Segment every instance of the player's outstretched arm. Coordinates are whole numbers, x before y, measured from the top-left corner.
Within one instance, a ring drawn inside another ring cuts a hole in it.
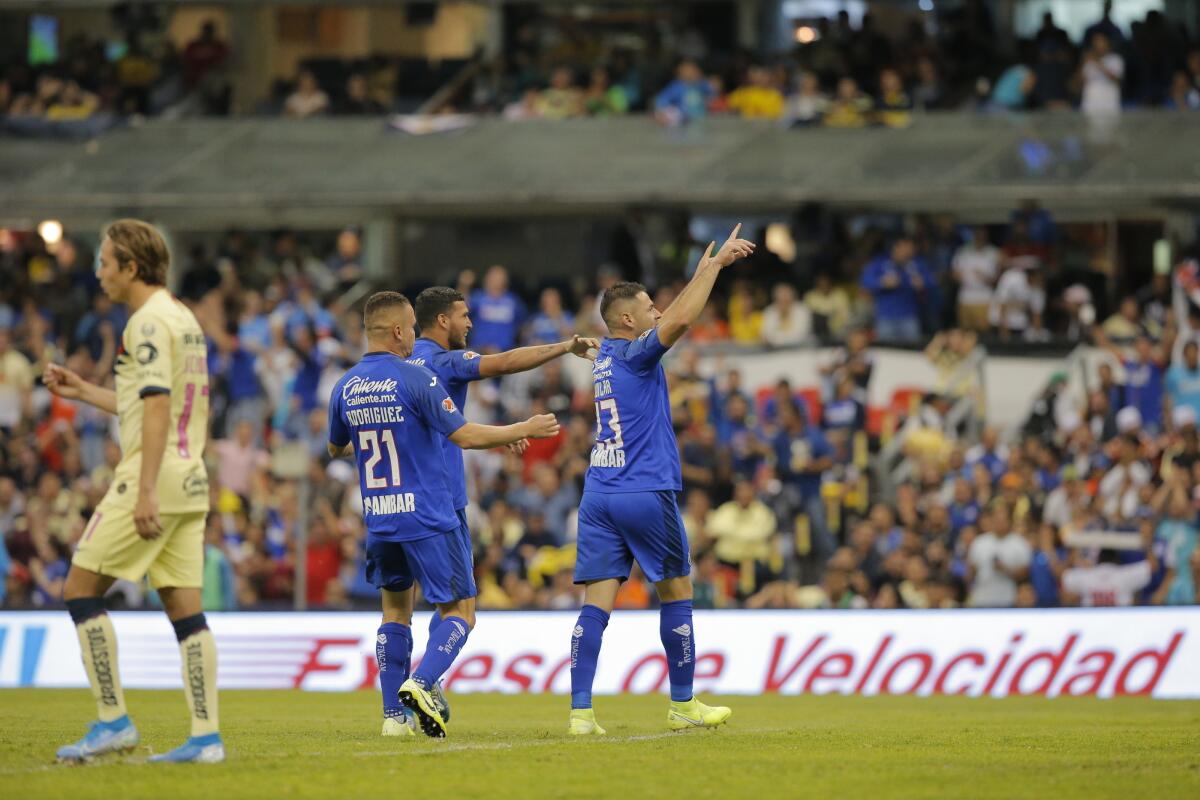
[[[588,350],[599,349],[599,342],[595,339],[575,335],[570,339],[556,343],[523,347],[496,354],[481,356],[479,369],[481,377],[492,377],[522,372],[533,369],[566,354],[571,354],[592,360]]]
[[[449,436],[450,441],[464,449],[489,449],[515,443],[524,439],[551,438],[559,434],[559,425],[553,414],[536,415],[523,422],[504,426],[494,426],[469,423],[462,426]]]
[[[693,277],[662,315],[658,325],[658,339],[665,347],[670,347],[684,335],[690,326],[698,317],[707,303],[717,277],[723,268],[753,253],[755,246],[751,241],[737,238],[742,224],[738,223],[716,255],[711,255],[716,242],[711,242],[701,258]]]
[[[72,370],[55,364],[47,364],[43,372],[42,379],[45,386],[54,394],[65,399],[76,400],[87,403],[111,414],[117,414],[116,391],[101,387],[85,380]]]

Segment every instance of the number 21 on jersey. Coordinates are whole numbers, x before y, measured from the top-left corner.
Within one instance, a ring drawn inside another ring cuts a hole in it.
[[[401,470],[393,430],[387,429],[382,431],[372,430],[359,430],[358,435],[358,448],[360,455],[365,455],[366,459],[363,463],[363,470],[367,489],[376,489],[401,486]],[[390,477],[376,477],[375,468],[385,456],[385,448]]]

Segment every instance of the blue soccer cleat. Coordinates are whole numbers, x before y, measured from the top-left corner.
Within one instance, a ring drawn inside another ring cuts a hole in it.
[[[443,688],[442,681],[438,680],[430,690],[430,694],[433,698],[434,704],[441,715],[444,723],[450,722],[450,707]]]
[[[155,763],[219,763],[225,761],[225,750],[219,733],[213,733],[203,736],[191,737],[182,745],[166,753],[150,756],[149,761]]]
[[[129,717],[125,715],[116,720],[107,722],[97,721],[92,723],[87,734],[78,742],[60,747],[57,751],[57,759],[62,762],[86,762],[98,756],[110,753],[125,753],[133,750],[139,742],[139,733]]]

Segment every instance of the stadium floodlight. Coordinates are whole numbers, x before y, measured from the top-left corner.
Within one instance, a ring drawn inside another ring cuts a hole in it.
[[[795,38],[798,43],[803,44],[809,44],[815,42],[819,37],[819,33],[814,27],[807,25],[803,25],[796,28],[795,33]]]
[[[57,220],[44,220],[37,226],[37,232],[47,246],[47,247],[52,248],[56,246],[62,241],[64,229],[62,223]]]

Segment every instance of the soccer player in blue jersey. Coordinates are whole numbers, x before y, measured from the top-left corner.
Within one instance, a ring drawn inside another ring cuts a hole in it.
[[[466,349],[468,336],[473,326],[468,305],[462,293],[450,287],[439,286],[426,289],[416,297],[414,309],[421,336],[415,342],[409,362],[426,368],[436,375],[459,410],[465,408],[469,383],[492,377],[528,371],[568,353],[585,358],[600,345],[596,339],[575,336],[561,342],[519,348],[500,353],[483,355]],[[467,524],[465,511],[468,501],[462,449],[449,440],[443,440],[454,508],[464,528]],[[438,684],[431,689],[444,719],[449,720],[449,706]],[[430,632],[440,623],[440,614],[431,616]],[[514,445],[520,451],[522,444]]]
[[[532,438],[554,437],[560,429],[553,415],[541,415],[507,427],[468,424],[435,374],[404,361],[413,348],[415,316],[409,300],[397,292],[379,292],[369,297],[363,313],[369,351],[335,386],[330,399],[329,452],[334,458],[353,454],[358,465],[367,533],[367,578],[382,592],[383,622],[376,635],[385,710],[384,735],[412,735],[404,705],[427,736],[445,737],[445,724],[430,691],[460,652],[474,623],[475,586],[469,533],[455,513],[442,442],[446,437],[458,447],[488,449]],[[421,665],[410,675],[412,587],[415,580],[440,613],[440,623],[433,629]]]
[[[693,695],[696,648],[693,627],[689,545],[675,497],[682,487],[678,448],[673,429],[665,372],[659,361],[699,316],[722,269],[755,251],[753,243],[739,238],[740,224],[715,255],[710,242],[691,280],[665,312],[659,312],[641,284],[622,282],[607,289],[599,307],[610,334],[603,342],[592,369],[598,431],[579,509],[575,581],[586,585],[584,604],[571,638],[572,708],[567,732],[572,735],[604,734],[592,709],[592,687],[602,640],[621,581],[628,578],[634,558],[661,598],[660,635],[666,654],[671,701],[666,722],[672,731],[719,726],[729,720],[731,709],[701,704]]]

